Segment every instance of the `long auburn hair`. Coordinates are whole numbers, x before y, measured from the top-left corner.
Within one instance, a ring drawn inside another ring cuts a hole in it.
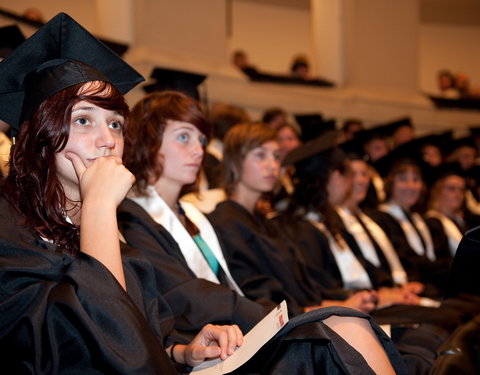
[[[163,164],[158,162],[158,152],[162,146],[164,132],[168,121],[180,121],[189,123],[195,126],[209,139],[211,131],[211,126],[199,102],[183,93],[175,91],[165,91],[161,92],[154,92],[141,99],[132,109],[128,130],[125,135],[125,144],[124,161],[125,165],[135,176],[136,180],[133,189],[139,195],[144,195],[148,184],[159,179],[163,172]],[[196,183],[184,187],[181,194],[194,190]]]
[[[105,109],[115,111],[121,114],[127,122],[129,111],[128,106],[122,94],[111,84],[104,82],[98,82],[84,92],[78,94],[84,83],[74,85],[59,92],[42,102],[31,118],[22,124],[16,143],[11,152],[9,174],[2,184],[0,192],[8,201],[24,218],[26,224],[34,228],[36,234],[52,241],[60,251],[76,256],[79,251],[79,228],[67,220],[66,204],[68,199],[58,178],[55,158],[56,154],[64,149],[69,139],[72,108],[77,103],[83,100]],[[82,202],[68,202],[79,206]]]

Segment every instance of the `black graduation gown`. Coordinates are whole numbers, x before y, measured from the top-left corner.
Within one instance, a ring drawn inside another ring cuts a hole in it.
[[[177,374],[163,347],[182,341],[175,333],[170,309],[157,291],[153,268],[140,251],[127,246],[122,246],[122,257],[128,293],[124,291],[112,275],[102,264],[86,254],[80,253],[76,259],[63,253],[53,245],[35,236],[17,213],[11,210],[7,202],[0,198],[0,309],[0,351],[2,355],[2,371],[17,374],[31,373],[40,374]],[[384,347],[397,373],[406,374],[403,364],[393,343],[368,316],[348,309],[323,309],[294,319],[235,374],[315,374],[319,371],[331,374],[372,374],[371,370],[363,359],[340,337],[321,321],[331,315],[355,316],[369,320],[372,328]]]
[[[439,290],[443,290],[446,276],[451,263],[451,260],[441,255],[446,253],[447,249],[434,249],[436,255],[439,254],[436,261],[433,262],[424,255],[418,255],[410,246],[403,230],[397,220],[388,213],[377,210],[371,210],[367,213],[387,234],[398,254],[404,268],[409,276],[409,280],[414,280],[422,282],[426,284],[433,284]]]
[[[298,250],[288,238],[277,233],[260,217],[254,217],[242,206],[230,200],[219,203],[216,208],[211,214],[207,215],[225,246],[225,256],[233,277],[244,293],[248,296],[266,296],[275,301],[286,299],[289,303],[294,304],[297,310],[294,314],[302,311],[302,307],[321,304],[323,296],[323,288],[317,281],[312,279],[306,270],[305,265],[299,262],[297,254]]]
[[[266,301],[265,307],[239,295],[225,286],[216,284],[196,277],[187,264],[176,241],[160,224],[156,223],[142,207],[130,199],[125,199],[118,208],[117,215],[120,230],[128,244],[142,251],[152,264],[154,268],[159,291],[171,307],[176,320],[176,329],[183,331],[195,331],[200,329],[208,323],[219,324],[237,324],[244,333],[248,332],[266,313],[275,307],[275,303]]]
[[[397,305],[376,310],[370,314],[381,324],[391,324],[397,327],[419,323],[423,323],[436,326],[442,333],[437,336],[436,329],[421,331],[414,334],[413,343],[428,339],[431,343],[429,355],[433,358],[435,353],[434,351],[437,345],[441,344],[441,339],[460,324],[467,320],[480,311],[480,305],[477,309],[469,301],[449,301],[448,305],[444,304],[439,308],[405,305]],[[289,234],[299,244],[308,265],[308,270],[313,277],[325,280],[327,274],[329,280],[334,280],[329,286],[343,287],[342,278],[335,259],[330,249],[326,236],[307,220],[299,217],[290,217],[286,215],[281,215],[277,222],[283,232]],[[344,238],[363,266],[375,267],[370,263],[366,264],[366,260],[361,256],[359,249],[354,250],[356,246],[349,233],[343,232]],[[396,343],[403,346],[405,342],[404,337],[395,339]],[[372,283],[376,285],[375,278],[371,276]],[[369,276],[375,275],[366,269]],[[414,348],[415,353],[418,348]]]
[[[308,221],[296,216],[293,218],[285,214],[280,214],[270,220],[278,231],[286,235],[298,245],[299,252],[310,276],[323,286],[323,290],[325,299],[345,299],[352,294],[352,291],[345,290],[343,286],[341,274],[331,250],[326,236]]]
[[[438,218],[432,217],[424,219],[432,235],[432,239],[435,250],[436,257],[444,259],[451,259],[452,255],[451,255],[448,235],[446,233],[442,223]],[[464,228],[457,227],[462,233],[464,233]]]
[[[127,246],[122,246],[122,256],[127,287],[126,293],[113,276],[100,262],[82,252],[76,259],[66,255],[50,243],[42,240],[23,224],[23,219],[0,197],[0,351],[2,355],[2,371],[8,369],[12,373],[74,373],[91,374],[98,373],[133,374],[172,374],[176,372],[164,349],[174,341],[181,342],[180,338],[172,336],[173,317],[167,304],[157,292],[151,266],[139,252]]]
[[[226,258],[233,276],[244,292],[251,289],[253,293],[266,292],[264,285],[260,283],[267,274],[275,277],[269,277],[285,289],[284,295],[289,292],[288,296],[297,295],[291,290],[302,286],[294,277],[295,261],[292,256],[286,257],[285,244],[289,242],[282,237],[283,243],[272,238],[266,225],[235,202],[226,201],[219,204],[214,212],[208,216],[220,236],[226,243]],[[410,325],[419,323],[420,327],[407,330],[400,328],[394,330],[395,340],[409,369],[416,373],[427,373],[435,358],[436,349],[456,326],[471,316],[471,311],[457,313],[455,307],[438,309],[418,306],[397,305],[377,311],[373,316],[383,324],[394,324],[398,326]],[[333,257],[318,249],[318,244],[310,243],[308,249],[302,246],[308,267],[305,273],[309,278],[313,268],[320,279],[325,279],[325,265],[319,264],[313,265],[314,260],[325,259],[333,265]],[[314,226],[305,221],[299,221],[301,227],[291,226],[290,229],[300,243],[305,244],[314,238],[326,240]],[[339,276],[337,285],[341,287],[341,280]],[[336,274],[332,272],[327,278]],[[328,286],[335,287],[334,283]],[[287,231],[285,226],[283,233]]]
[[[427,217],[425,221],[431,233],[437,258],[441,258],[446,262],[450,262],[452,257],[449,241],[449,237],[440,219],[436,217]],[[458,221],[452,218],[450,219],[462,235],[466,233],[469,230],[474,228],[480,224],[480,216],[466,209],[465,208],[464,213],[463,223],[459,223]]]

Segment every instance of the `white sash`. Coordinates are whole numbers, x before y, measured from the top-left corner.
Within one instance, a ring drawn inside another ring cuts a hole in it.
[[[164,201],[158,194],[153,186],[148,186],[146,192],[145,196],[137,196],[129,195],[130,198],[145,209],[156,222],[160,224],[170,233],[177,243],[189,267],[198,278],[202,278],[218,284],[220,283],[217,277],[211,269],[197,245],[178,218]],[[231,276],[217,238],[215,233],[211,225],[202,213],[192,205],[186,202],[181,202],[182,207],[188,217],[199,228],[201,236],[210,248],[217,258],[234,290],[240,295],[244,295]]]
[[[372,287],[371,281],[366,271],[346,243],[343,249],[339,245],[334,239],[331,234],[326,228],[323,223],[319,223],[317,214],[312,213],[307,214],[307,218],[310,222],[313,225],[327,237],[331,251],[334,256],[336,263],[341,275],[343,284],[345,289],[371,289]]]
[[[421,240],[417,232],[410,221],[409,221],[401,207],[393,203],[379,205],[380,210],[388,213],[394,217],[400,225],[405,234],[410,246],[419,256],[426,255],[430,261],[435,261],[436,258],[433,247],[433,242],[428,228],[426,224],[419,214],[415,213],[411,213],[412,220],[420,233],[425,243],[426,249],[426,253]]]
[[[392,278],[396,284],[403,285],[408,281],[406,272],[402,265],[396,252],[391,242],[385,233],[373,220],[360,210],[358,215],[371,235],[377,243],[384,255],[390,267]],[[365,258],[378,267],[381,266],[373,244],[362,226],[351,212],[345,208],[340,208],[338,211],[348,231],[354,236]]]
[[[388,262],[391,269],[393,281],[397,284],[402,285],[408,282],[407,274],[405,270],[402,265],[397,253],[388,237],[381,227],[368,216],[361,211],[360,216],[365,225],[378,244],[386,258]]]
[[[384,201],[386,196],[385,193],[384,186],[384,182],[382,178],[378,173],[373,167],[370,167],[371,177],[371,182],[373,185],[375,189],[378,199],[379,203],[380,202]]]
[[[448,239],[449,248],[452,258],[455,254],[459,244],[463,236],[461,232],[451,218],[436,210],[430,210],[426,213],[426,217],[438,219],[441,223],[444,231]]]
[[[363,255],[369,262],[373,264],[377,267],[381,267],[381,264],[377,254],[375,248],[368,235],[360,223],[354,215],[347,209],[343,207],[338,207],[336,210],[343,222],[349,233],[351,233],[355,239],[358,244]]]
[[[476,200],[471,190],[470,189],[466,189],[465,194],[465,202],[467,209],[468,209],[475,214],[480,214],[480,202]]]
[[[217,259],[226,275],[230,288],[236,291],[240,295],[245,296],[233,278],[230,272],[217,236],[213,227],[206,217],[196,206],[189,202],[184,202],[181,198],[180,203],[185,212],[186,216],[197,226],[200,231],[200,234],[202,238],[207,244]]]

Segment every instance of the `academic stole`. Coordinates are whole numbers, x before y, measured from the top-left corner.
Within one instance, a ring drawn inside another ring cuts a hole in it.
[[[357,216],[353,215],[350,211],[345,208],[341,207],[336,210],[344,222],[346,227],[358,242],[361,250],[366,259],[379,268],[381,263],[377,255],[374,245],[366,231],[368,231],[384,255],[390,267],[392,278],[397,285],[402,285],[408,282],[407,275],[392,244],[384,232],[373,220],[360,210]]]
[[[345,289],[372,289],[372,284],[368,274],[365,269],[353,253],[349,246],[344,241],[341,246],[332,236],[323,223],[319,222],[319,218],[317,214],[310,212],[306,216],[310,223],[327,237],[330,249],[336,261],[337,266],[340,272]]]
[[[441,223],[446,235],[448,239],[449,248],[452,258],[455,254],[459,244],[463,236],[463,235],[457,226],[452,219],[438,211],[434,210],[430,210],[426,213],[426,217],[430,218],[434,218],[438,219]]]
[[[426,224],[417,213],[411,213],[411,216],[413,223],[408,219],[405,213],[400,206],[393,204],[380,204],[380,210],[390,214],[397,220],[405,234],[410,247],[415,251],[415,253],[421,256],[426,255],[429,260],[433,262],[436,258],[433,247],[433,242],[430,233]],[[422,240],[425,244],[425,246],[423,245]],[[415,229],[413,225],[415,225]]]

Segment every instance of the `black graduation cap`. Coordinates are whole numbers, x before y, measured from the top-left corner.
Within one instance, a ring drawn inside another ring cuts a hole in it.
[[[339,137],[339,132],[335,130],[331,130],[314,139],[307,142],[288,153],[283,161],[283,165],[295,165],[295,178],[299,179],[312,178],[323,175],[330,166],[346,158],[346,154],[337,146]]]
[[[94,80],[100,80],[110,82],[124,94],[141,82],[143,77],[106,46],[65,13],[60,13],[37,31],[4,60],[0,64],[0,119],[18,129],[22,121],[28,118],[41,102],[58,92],[73,85]]]
[[[398,119],[389,122],[383,125],[385,130],[386,131],[388,135],[393,135],[397,129],[398,130],[400,127],[407,126],[412,128],[414,127],[410,117],[406,116],[407,117],[402,117]]]
[[[390,124],[381,124],[365,129],[359,131],[354,134],[353,139],[342,143],[340,146],[345,152],[359,155],[366,158],[364,147],[367,143],[375,139],[383,139],[387,140],[390,135],[391,128]]]
[[[386,177],[395,164],[406,162],[417,165],[422,171],[424,176],[429,173],[426,172],[432,168],[423,160],[421,149],[423,142],[435,138],[429,136],[421,139],[415,139],[403,144],[392,150],[385,156],[372,163],[374,167],[382,177]]]
[[[471,125],[469,128],[470,134],[475,137],[480,136],[480,125]]]
[[[435,169],[432,174],[431,179],[431,184],[432,184],[437,181],[445,178],[449,176],[459,176],[463,178],[467,178],[467,173],[461,169],[460,165],[458,163],[452,162],[454,163],[445,163]]]
[[[0,58],[5,58],[9,54],[22,43],[25,39],[24,35],[19,28],[15,25],[9,25],[11,26],[0,27]]]
[[[150,76],[156,82],[144,86],[143,89],[148,93],[155,91],[161,91],[170,90],[179,91],[196,99],[196,100],[200,100],[200,96],[198,86],[206,79],[206,75],[174,69],[162,68],[157,67],[152,72]]]
[[[448,146],[447,150],[450,154],[456,150],[461,147],[469,147],[474,149],[477,150],[477,147],[475,141],[472,136],[467,136],[459,138],[455,139],[452,139]]]
[[[298,114],[294,115],[296,122],[300,125],[303,143],[320,136],[324,133],[335,129],[336,121],[332,119],[325,120],[320,113],[313,113],[311,114]]]

